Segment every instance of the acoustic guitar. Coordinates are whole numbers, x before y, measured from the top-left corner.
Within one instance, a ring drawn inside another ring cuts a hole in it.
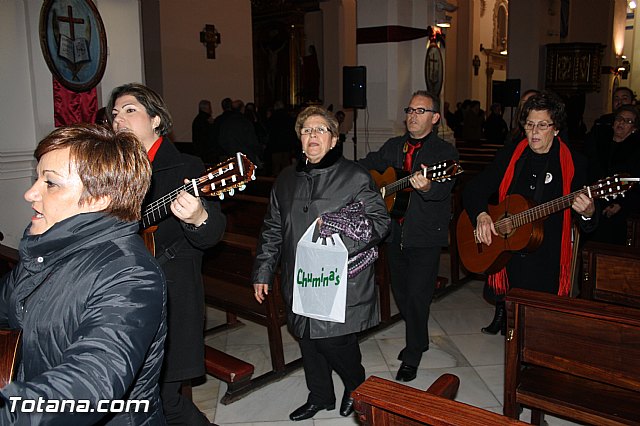
[[[153,234],[157,228],[154,224],[171,214],[170,205],[182,190],[196,197],[205,196],[217,196],[222,200],[227,192],[232,197],[236,189],[240,191],[244,190],[248,181],[255,180],[255,166],[246,155],[238,152],[236,156],[207,169],[205,174],[198,178],[192,179],[187,183],[149,204],[143,211],[141,224],[142,236],[146,246],[155,257],[155,245]]]
[[[507,196],[502,202],[495,206],[490,205],[487,212],[492,219],[498,236],[492,236],[491,246],[478,242],[474,228],[466,210],[461,213],[457,223],[457,245],[460,258],[465,268],[472,273],[494,273],[502,269],[507,263],[512,253],[520,251],[531,252],[539,247],[543,239],[543,219],[552,214],[570,207],[578,194],[584,194],[593,199],[615,197],[630,189],[639,178],[630,178],[624,175],[615,176],[601,180],[592,185],[542,204],[538,205],[520,195],[515,194]]]
[[[389,167],[381,174],[375,170],[369,171],[381,193],[387,207],[388,211],[392,217],[396,218],[404,216],[409,204],[410,194],[413,189],[410,184],[409,180],[411,176],[409,172],[391,167]],[[433,181],[444,181],[463,173],[463,169],[457,161],[451,160],[446,160],[426,168],[422,169],[423,176]]]
[[[2,388],[8,384],[13,380],[15,373],[15,367],[18,365],[20,357],[20,350],[21,330],[17,329],[0,329],[0,354],[3,354],[0,358],[0,388]]]

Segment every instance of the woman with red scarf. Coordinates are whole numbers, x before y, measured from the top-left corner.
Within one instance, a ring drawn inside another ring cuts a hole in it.
[[[506,147],[497,154],[494,162],[465,187],[463,195],[464,206],[474,223],[478,241],[489,246],[497,235],[493,220],[487,212],[488,200],[497,192],[499,201],[503,201],[508,195],[518,194],[538,204],[553,200],[573,192],[587,184],[587,160],[571,150],[557,135],[566,122],[565,106],[554,93],[543,92],[528,99],[519,118],[527,136],[518,143]],[[580,193],[573,201],[571,208],[550,215],[543,222],[543,242],[534,252],[514,252],[506,267],[497,273],[489,276],[489,285],[497,296],[495,316],[491,324],[481,330],[485,333],[494,334],[505,329],[506,319],[504,296],[510,287],[523,288],[566,296],[570,289],[571,239],[571,210],[575,212],[582,230],[591,231],[595,226],[593,217],[595,209],[593,200]]]
[[[170,214],[158,220],[157,229],[154,233],[155,256],[162,267],[167,282],[167,336],[159,388],[167,425],[210,425],[209,421],[190,399],[181,394],[182,383],[205,374],[203,337],[205,312],[201,267],[204,250],[215,245],[222,238],[226,225],[226,220],[217,201],[196,197],[185,191],[181,190],[170,204]],[[164,100],[150,88],[136,83],[129,83],[117,87],[112,91],[107,108],[108,119],[116,132],[132,132],[144,146],[152,168],[151,187],[145,198],[144,206],[157,202],[185,184],[184,179],[192,179],[203,175],[205,171],[201,158],[179,152],[168,136],[172,126],[172,119]]]

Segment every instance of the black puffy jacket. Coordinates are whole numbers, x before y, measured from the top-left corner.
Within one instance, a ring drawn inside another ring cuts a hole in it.
[[[0,409],[0,424],[129,425],[165,425],[158,384],[166,332],[166,294],[164,277],[159,266],[146,249],[137,233],[138,223],[123,222],[102,213],[83,213],[58,223],[41,235],[28,235],[28,228],[20,244],[20,262],[0,283],[0,327],[22,328],[22,360],[16,380],[0,390],[6,404]],[[66,414],[10,412],[10,397],[51,400],[88,400],[94,412]],[[149,400],[149,412],[98,413],[96,403],[100,400],[128,400]]]

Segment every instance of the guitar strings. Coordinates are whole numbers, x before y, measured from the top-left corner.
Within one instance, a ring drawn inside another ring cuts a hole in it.
[[[174,190],[148,205],[143,214],[143,227],[145,227],[162,217],[162,209],[164,209],[164,214],[168,213],[167,205],[174,201],[177,197],[178,193],[183,190],[195,196],[195,192],[192,181]],[[219,167],[215,173],[213,173],[213,178],[221,176],[233,169],[228,165],[225,167]],[[208,176],[211,173],[208,173],[196,179],[196,187],[200,188],[205,183],[210,180]],[[156,212],[158,212],[158,217],[156,220]]]

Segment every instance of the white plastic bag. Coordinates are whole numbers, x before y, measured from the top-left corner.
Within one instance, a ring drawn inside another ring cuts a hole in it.
[[[334,234],[330,237],[325,239],[319,237],[314,243],[313,236],[317,221],[316,219],[310,226],[298,242],[295,263],[293,282],[293,313],[320,320],[345,323],[347,283],[347,269],[348,253],[344,244],[338,234]]]

